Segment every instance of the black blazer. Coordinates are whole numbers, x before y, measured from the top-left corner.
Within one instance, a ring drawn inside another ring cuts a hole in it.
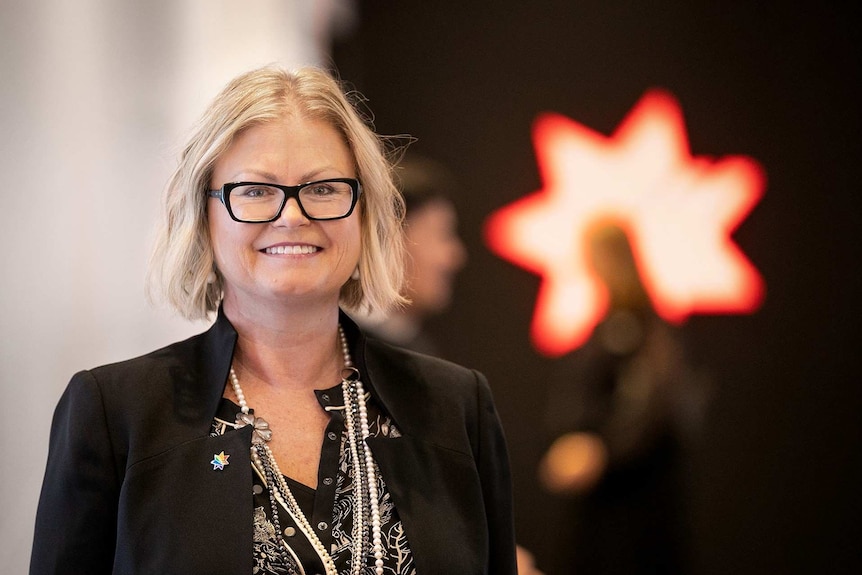
[[[129,574],[236,575],[250,572],[252,564],[252,476],[249,458],[251,426],[216,437],[209,436],[211,423],[225,388],[237,334],[221,311],[214,325],[204,333],[141,357],[75,374],[56,408],[51,433],[48,461],[37,514],[30,574]],[[354,363],[361,369],[363,382],[403,434],[400,438],[375,437],[368,440],[402,521],[420,575],[516,574],[510,473],[506,444],[487,382],[481,374],[442,360],[402,350],[363,336],[354,323],[342,313],[341,321],[353,346]],[[230,455],[229,465],[217,472],[209,462],[222,451]]]

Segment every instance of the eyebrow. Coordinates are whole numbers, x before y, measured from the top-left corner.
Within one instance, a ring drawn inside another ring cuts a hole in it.
[[[249,177],[254,178],[258,178],[275,182],[277,179],[274,174],[266,171],[251,169],[243,169],[233,175],[231,180],[236,181],[247,180]]]
[[[248,180],[246,176],[263,178],[265,180],[271,182],[278,182],[279,178],[272,173],[264,170],[252,169],[244,169],[233,175],[232,181]],[[306,183],[312,181],[319,177],[321,173],[329,171],[340,173],[334,166],[327,166],[304,173],[297,184]],[[335,178],[340,176],[331,176]]]

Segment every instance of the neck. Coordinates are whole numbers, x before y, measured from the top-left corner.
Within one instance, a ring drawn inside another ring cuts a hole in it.
[[[343,366],[343,359],[338,338],[338,308],[334,306],[316,309],[312,307],[302,309],[286,308],[258,308],[254,306],[240,306],[226,299],[223,310],[238,334],[237,345],[234,356],[234,365],[238,372],[246,374],[243,379],[251,377],[267,385],[299,389],[312,389],[328,386],[327,382],[334,381]]]

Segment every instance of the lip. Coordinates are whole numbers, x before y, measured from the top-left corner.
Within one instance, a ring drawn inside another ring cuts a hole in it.
[[[274,244],[261,249],[260,252],[267,255],[284,255],[293,256],[310,255],[318,252],[322,249],[320,247],[312,244],[302,243],[280,243],[278,244]]]

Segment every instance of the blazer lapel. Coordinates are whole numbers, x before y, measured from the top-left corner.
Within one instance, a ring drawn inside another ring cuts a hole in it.
[[[415,560],[418,573],[456,573],[463,575],[483,573],[488,557],[476,555],[475,550],[487,549],[487,528],[480,480],[472,454],[443,447],[427,434],[426,417],[458,417],[451,414],[429,414],[422,398],[417,398],[413,390],[402,383],[414,377],[424,377],[428,374],[412,373],[402,365],[396,366],[377,353],[377,349],[366,344],[365,339],[351,321],[341,317],[346,331],[351,332],[358,342],[355,352],[357,364],[365,370],[363,381],[403,434],[398,437],[379,436],[367,439],[403,525]]]
[[[192,357],[198,363],[193,367],[197,372],[197,377],[193,378],[202,389],[189,388],[189,393],[197,397],[196,402],[200,404],[200,423],[203,427],[204,433],[208,433],[213,418],[217,410],[220,400],[223,395],[233,357],[237,337],[237,333],[224,314],[223,310],[220,306],[215,323],[204,335],[200,342],[200,349],[194,350]],[[205,398],[202,403],[199,398]]]
[[[204,437],[184,443],[165,453],[143,461],[128,469],[120,502],[118,522],[118,541],[132,543],[116,550],[114,571],[124,573],[155,573],[166,565],[181,566],[184,573],[233,574],[249,570],[252,554],[252,528],[251,467],[249,451],[252,429],[248,427],[222,436]]]
[[[210,437],[210,429],[226,384],[237,337],[236,332],[220,308],[215,323],[204,333],[168,348],[163,352],[177,355],[168,360],[170,365],[174,418],[173,435],[184,439],[167,451],[141,461],[127,469],[120,504],[118,522],[118,541],[135,543],[118,549],[115,558],[115,571],[126,573],[156,572],[158,565],[181,566],[186,573],[231,574],[245,571],[251,563],[253,554],[250,444],[252,430],[251,426],[220,436]],[[215,465],[216,457],[223,454],[227,461],[222,465]]]
[[[484,512],[475,504],[483,498],[472,458],[464,454],[444,449],[411,436],[406,435],[396,438],[375,437],[367,439],[402,522],[413,554],[418,573],[456,573],[461,574],[482,573],[486,559],[466,551],[486,548],[484,525],[476,523],[483,520]]]

